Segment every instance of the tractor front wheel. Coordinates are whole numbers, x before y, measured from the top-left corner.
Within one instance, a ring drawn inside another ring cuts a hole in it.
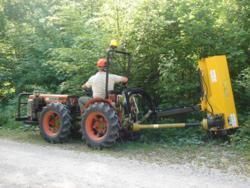
[[[95,103],[87,108],[82,116],[81,126],[83,139],[86,140],[87,145],[94,148],[98,148],[109,147],[113,145],[116,141],[119,136],[119,123],[118,116],[114,109],[108,104],[101,102],[99,103]]]
[[[51,103],[45,107],[41,113],[39,123],[40,133],[43,138],[47,141],[51,143],[61,143],[67,141],[70,135],[71,131],[71,118],[70,113],[66,106],[60,103]]]

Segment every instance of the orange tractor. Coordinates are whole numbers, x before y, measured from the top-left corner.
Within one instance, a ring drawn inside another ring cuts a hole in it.
[[[116,141],[121,135],[130,134],[132,124],[138,121],[139,116],[138,109],[134,96],[139,96],[143,100],[144,110],[150,110],[150,114],[155,111],[154,105],[149,95],[140,88],[127,88],[122,91],[108,91],[109,67],[112,63],[112,57],[116,54],[120,54],[127,57],[128,65],[130,65],[131,59],[130,53],[116,50],[114,47],[110,47],[107,53],[107,59],[106,82],[105,86],[106,96],[104,99],[100,98],[91,98],[84,106],[84,110],[81,111],[78,102],[78,96],[74,96],[57,94],[29,93],[20,93],[18,97],[18,104],[16,120],[19,121],[23,121],[27,124],[39,124],[39,127],[41,135],[45,140],[51,143],[61,143],[67,141],[70,137],[72,133],[80,131],[82,133],[82,137],[89,146],[98,148],[99,147],[108,147],[115,143]],[[22,115],[24,110],[26,115]]]
[[[177,108],[165,110],[156,110],[155,105],[150,97],[143,89],[137,88],[125,88],[121,91],[108,91],[109,72],[109,68],[113,63],[113,58],[116,54],[120,54],[126,57],[130,66],[131,61],[131,57],[130,53],[117,50],[113,45],[107,52],[107,60],[106,83],[105,87],[106,95],[105,99],[99,98],[94,98],[88,101],[85,105],[83,111],[81,111],[78,102],[78,96],[51,94],[33,93],[20,93],[18,99],[18,107],[16,120],[32,124],[39,124],[40,133],[45,140],[52,143],[61,143],[67,141],[73,132],[80,130],[82,137],[89,146],[96,148],[109,147],[113,145],[119,137],[125,133],[129,134],[142,129],[171,128],[192,127],[201,126],[205,129],[216,134],[227,134],[238,128],[238,124],[231,85],[227,64],[225,56],[218,56],[202,59],[199,63],[199,67],[201,78],[201,84],[202,94],[200,104],[182,108]],[[155,121],[159,118],[180,114],[193,112],[194,111],[205,111],[207,115],[203,120],[191,123],[157,124],[141,124],[150,119]],[[23,101],[26,97],[29,101]],[[24,116],[22,111],[26,111]]]

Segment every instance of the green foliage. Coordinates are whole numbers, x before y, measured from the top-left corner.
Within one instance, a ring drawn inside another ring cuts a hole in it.
[[[231,134],[231,138],[232,144],[236,146],[236,148],[237,148],[243,151],[250,151],[250,113],[248,113],[240,117],[241,127],[239,130],[237,130],[236,134],[232,135]]]
[[[169,145],[175,146],[186,145],[201,145],[205,143],[204,138],[206,137],[206,133],[202,130],[198,129],[168,129],[166,130],[155,130],[143,131],[143,133],[140,139],[140,141],[148,144],[153,143],[162,143],[162,144],[166,143]]]
[[[20,123],[19,123],[15,121],[16,105],[15,106],[14,101],[13,99],[10,103],[9,101],[9,105],[1,105],[0,108],[0,128],[4,127],[10,129],[15,129],[19,127],[20,127]]]
[[[236,97],[240,96],[240,99],[236,101],[238,101],[237,105],[239,109],[242,109],[242,113],[245,114],[246,112],[250,112],[250,77],[250,67],[247,68],[241,71],[236,80],[234,80],[233,86],[235,87],[236,91]]]
[[[199,103],[199,76],[196,68],[198,59],[207,56],[225,54],[227,55],[237,108],[238,112],[244,117],[249,110],[250,98],[250,50],[249,46],[250,36],[250,27],[249,18],[250,8],[248,0],[230,0],[226,1],[206,0],[144,0],[140,1],[126,0],[101,0],[97,1],[81,0],[30,0],[0,0],[0,99],[1,103],[7,102],[20,92],[25,91],[41,90],[46,92],[65,93],[82,95],[81,84],[87,80],[89,76],[96,72],[95,63],[98,58],[106,55],[105,50],[108,46],[110,39],[115,38],[119,39],[121,47],[133,52],[133,63],[131,67],[129,81],[130,86],[143,87],[154,97],[157,103],[166,106],[175,106]],[[113,67],[112,72],[126,75],[127,67],[121,64],[123,60],[118,58],[118,63]],[[244,120],[242,124],[242,132],[236,136],[242,138],[247,131],[248,123]],[[1,116],[2,125],[7,119],[13,116]],[[11,111],[13,110],[1,107],[2,111]],[[168,134],[182,133],[174,131]],[[192,133],[183,131],[192,136]]]

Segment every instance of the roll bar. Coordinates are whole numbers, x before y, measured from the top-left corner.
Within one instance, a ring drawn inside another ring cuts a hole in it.
[[[128,75],[130,71],[131,62],[132,58],[131,57],[131,53],[118,50],[116,50],[113,48],[109,48],[107,52],[107,61],[106,76],[105,92],[105,99],[108,99],[108,90],[109,74],[109,66],[111,65],[112,61],[112,56],[114,53],[121,54],[128,57]]]

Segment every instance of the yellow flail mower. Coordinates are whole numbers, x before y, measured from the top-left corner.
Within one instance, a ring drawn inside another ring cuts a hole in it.
[[[41,136],[47,141],[53,143],[59,143],[67,141],[74,132],[80,132],[84,141],[90,146],[95,148],[110,147],[123,135],[130,135],[134,132],[147,129],[184,128],[201,126],[206,130],[215,134],[221,135],[225,135],[232,132],[239,127],[237,117],[234,101],[226,57],[224,56],[215,56],[201,59],[198,64],[198,68],[200,73],[200,78],[202,94],[199,104],[188,107],[170,109],[166,110],[158,110],[150,96],[142,88],[131,88],[123,87],[121,90],[109,91],[108,88],[110,67],[115,63],[114,56],[118,55],[123,56],[127,63],[127,69],[131,64],[131,54],[117,49],[117,42],[113,41],[107,51],[107,62],[105,90],[106,94],[106,98],[91,98],[81,109],[78,103],[78,96],[56,94],[38,93],[23,93],[19,94],[16,120],[31,124],[39,125]],[[206,115],[202,119],[191,123],[182,123],[158,124],[156,120],[161,118],[181,114],[190,113],[195,111],[199,111]],[[147,123],[151,119],[155,119],[153,124]]]
[[[195,123],[186,123],[164,124],[149,124],[151,125],[143,124],[133,124],[133,130],[135,131],[143,129],[162,128],[179,128],[197,126],[202,126],[204,129],[214,133],[215,134],[225,135],[233,131],[239,127],[237,117],[234,100],[231,84],[226,57],[227,56],[222,55],[220,56],[215,56],[201,59],[198,64],[198,66],[200,73],[202,96],[200,100],[200,104],[190,107],[181,108],[158,112],[156,112],[157,117],[164,117],[177,114],[188,113],[195,111],[201,111],[206,112],[206,117],[202,121]]]

